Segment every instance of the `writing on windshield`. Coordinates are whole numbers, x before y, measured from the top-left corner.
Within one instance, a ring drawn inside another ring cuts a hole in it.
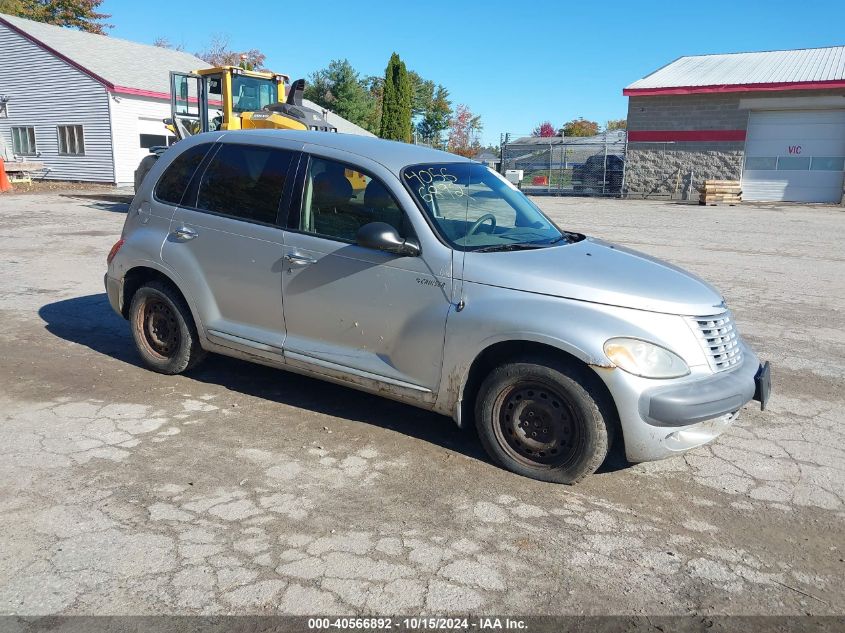
[[[469,162],[412,165],[403,169],[402,176],[411,192],[434,223],[437,230],[450,243],[460,249],[489,251],[493,247],[508,247],[511,251],[514,245],[525,244],[534,246],[553,244],[562,234],[532,202],[500,176],[483,165]]]

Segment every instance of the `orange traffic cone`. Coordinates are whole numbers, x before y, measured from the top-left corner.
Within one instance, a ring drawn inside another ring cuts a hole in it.
[[[0,193],[12,191],[12,187],[5,170],[4,161],[1,157],[0,160]]]

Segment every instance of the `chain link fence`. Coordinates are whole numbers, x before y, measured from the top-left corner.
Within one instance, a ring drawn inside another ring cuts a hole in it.
[[[519,186],[525,193],[539,195],[572,195],[621,196],[625,189],[625,165],[627,149],[626,131],[618,130],[591,137],[541,137],[505,135],[501,150],[501,173],[515,181],[520,174]]]

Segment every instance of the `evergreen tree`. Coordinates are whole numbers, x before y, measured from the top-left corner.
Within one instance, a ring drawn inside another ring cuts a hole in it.
[[[452,112],[448,89],[439,84],[434,91],[434,95],[428,108],[423,114],[421,119],[417,126],[417,132],[422,140],[436,148],[443,148],[443,133],[448,130]]]
[[[329,66],[312,74],[305,89],[304,97],[350,121],[373,132],[374,111],[376,106],[373,96],[347,59],[330,61]]]
[[[393,53],[386,68],[382,99],[382,113],[380,134],[381,138],[410,142],[411,138],[411,114],[413,99],[413,88],[405,65],[397,54]]]

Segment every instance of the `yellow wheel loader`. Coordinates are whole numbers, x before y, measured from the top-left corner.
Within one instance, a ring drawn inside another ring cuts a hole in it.
[[[289,77],[282,74],[248,70],[231,66],[222,66],[186,73],[170,72],[171,117],[163,121],[178,140],[203,132],[221,130],[251,129],[256,128],[306,130],[337,132],[337,128],[328,123],[323,113],[303,105],[302,98],[305,82],[302,78],[289,85]],[[153,147],[135,171],[134,183],[136,192],[147,173],[167,147]]]

